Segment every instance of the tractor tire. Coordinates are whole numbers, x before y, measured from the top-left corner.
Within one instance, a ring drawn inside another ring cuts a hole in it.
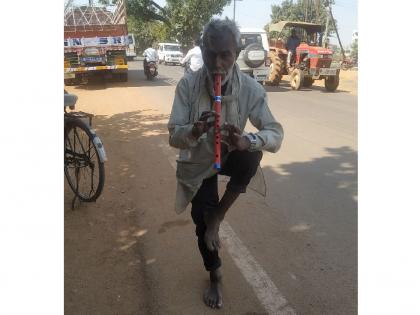
[[[304,79],[304,75],[302,71],[300,69],[296,69],[291,73],[290,80],[290,84],[292,89],[295,90],[300,90],[301,86],[302,87]]]
[[[315,80],[310,77],[305,77],[303,82],[303,86],[306,87],[311,87],[313,85],[314,81]]]
[[[325,78],[325,86],[326,90],[330,92],[334,92],[337,88],[339,84],[339,76],[337,75],[335,76],[329,76]]]
[[[276,53],[272,51],[269,52],[269,57],[271,60],[270,68],[270,72],[268,80],[266,82],[267,85],[277,86],[280,82],[282,77],[282,68],[284,67],[282,58],[281,60]]]

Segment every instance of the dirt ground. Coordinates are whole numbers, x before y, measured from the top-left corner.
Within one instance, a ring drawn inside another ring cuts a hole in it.
[[[357,95],[358,83],[358,71],[356,70],[347,70],[345,71],[341,70],[340,73],[340,81],[338,89],[340,90],[349,92],[354,95]],[[314,85],[324,87],[324,81],[319,80],[314,82]]]
[[[343,91],[348,92],[351,94],[356,95],[358,94],[358,71],[356,70],[347,70],[345,71],[341,70],[340,73],[340,82],[337,90],[339,91]],[[324,88],[324,80],[315,80],[313,84],[315,86],[321,87]],[[286,82],[290,81],[288,76],[284,76],[282,80]]]
[[[148,110],[147,102],[143,101],[137,88],[126,87],[122,84],[116,83],[105,87],[101,84],[82,87],[66,87],[68,92],[77,94],[79,98],[76,110],[86,111],[95,114],[94,126],[106,149],[108,160],[105,167],[106,176],[104,189],[99,199],[94,203],[79,204],[75,210],[71,210],[72,191],[65,185],[65,314],[150,314],[147,303],[149,299],[145,270],[149,258],[140,256],[144,253],[142,239],[147,231],[143,225],[142,218],[147,210],[160,199],[155,195],[161,183],[153,170],[159,169],[158,149],[151,142],[155,143],[157,136],[166,132],[166,125],[158,122],[166,117],[155,115],[153,110]]]

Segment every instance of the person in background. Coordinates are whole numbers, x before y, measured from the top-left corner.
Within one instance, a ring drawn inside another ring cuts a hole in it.
[[[181,62],[181,64],[185,67],[186,71],[186,73],[191,72],[195,72],[197,71],[203,66],[203,62],[202,53],[200,48],[201,38],[199,38],[195,40],[194,44],[195,46],[191,49],[188,52]]]
[[[150,62],[152,61],[157,63],[158,61],[158,54],[156,50],[154,48],[150,47],[144,51],[143,56],[145,57],[143,63],[144,72],[148,71],[148,62]]]
[[[296,58],[296,49],[300,44],[300,40],[298,36],[296,34],[296,30],[292,28],[291,35],[288,39],[286,44],[286,48],[288,52],[287,62],[290,67],[294,62]]]

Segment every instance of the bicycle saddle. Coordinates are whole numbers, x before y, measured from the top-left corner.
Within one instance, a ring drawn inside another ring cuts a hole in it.
[[[64,94],[64,107],[74,107],[77,101],[78,97],[76,95],[72,94]]]

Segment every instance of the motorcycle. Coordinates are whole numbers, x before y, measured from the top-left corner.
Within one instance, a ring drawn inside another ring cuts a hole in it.
[[[154,61],[148,61],[145,63],[145,67],[144,71],[146,76],[148,80],[154,80],[152,79],[158,75],[157,66],[156,62]]]

